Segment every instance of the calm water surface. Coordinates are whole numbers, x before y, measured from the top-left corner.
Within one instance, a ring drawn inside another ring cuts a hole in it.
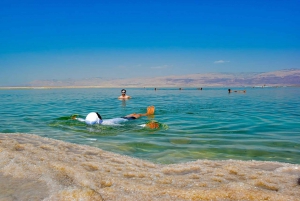
[[[98,147],[102,149],[148,160],[158,163],[176,163],[201,159],[228,159],[277,161],[300,164],[300,88],[285,87],[283,88],[246,88],[247,93],[227,93],[227,88],[205,88],[201,91],[194,89],[162,89],[155,91],[151,89],[127,89],[128,95],[132,96],[132,100],[122,101],[117,99],[121,89],[64,89],[20,90],[0,90],[0,133],[29,133],[70,142]],[[135,112],[144,114],[148,105],[155,105],[156,109],[155,116],[150,118],[146,117],[125,123],[120,126],[105,126],[101,125],[91,126],[70,119],[71,114],[77,114],[84,118],[89,112],[98,111],[104,119],[119,117]],[[153,130],[138,126],[151,120],[159,121],[162,128]]]

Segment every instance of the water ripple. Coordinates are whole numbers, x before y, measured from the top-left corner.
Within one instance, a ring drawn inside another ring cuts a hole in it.
[[[173,89],[162,89],[155,91],[151,89],[128,89],[128,94],[132,96],[132,100],[124,101],[117,100],[119,89],[62,89],[28,90],[0,90],[1,99],[0,110],[1,119],[0,132],[7,133],[30,133],[66,141],[98,147],[106,150],[141,158],[160,163],[175,163],[201,159],[213,159],[272,160],[293,163],[300,163],[299,155],[300,145],[300,106],[300,88],[273,88],[257,89],[247,88],[247,94],[228,94],[225,88],[209,88],[201,91],[192,89],[181,90]],[[71,120],[70,115],[77,114],[84,118],[87,113],[94,111],[99,112],[105,119],[123,116],[134,112],[139,113],[145,113],[147,105],[156,105],[156,116],[149,118],[145,117],[125,124],[121,126],[88,126],[83,123]],[[138,126],[151,120],[156,120],[161,124],[161,128],[153,130]]]

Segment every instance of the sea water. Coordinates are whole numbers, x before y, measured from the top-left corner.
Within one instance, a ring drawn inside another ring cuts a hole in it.
[[[223,201],[242,200],[300,200],[300,172],[299,157],[300,139],[299,96],[300,88],[285,87],[283,88],[242,88],[246,93],[228,93],[226,88],[206,88],[199,90],[192,88],[180,90],[173,88],[162,88],[155,90],[151,88],[126,89],[132,99],[124,101],[117,99],[121,89],[41,89],[19,90],[0,90],[0,200],[41,200],[50,201],[63,200],[67,201],[80,200],[92,201],[97,200],[150,200],[219,200]],[[98,125],[90,126],[70,118],[75,114],[83,118],[90,112],[99,112],[104,119],[119,117],[132,113],[145,113],[147,105],[155,105],[155,116],[144,117],[116,125]],[[156,130],[139,126],[155,120],[160,124]]]
[[[151,161],[162,164],[168,164],[192,161],[199,159],[223,159],[254,160],[286,162],[300,164],[300,88],[292,87],[270,88],[245,88],[247,93],[228,93],[227,88],[205,88],[201,91],[194,88],[188,88],[181,90],[177,88],[160,88],[156,90],[152,88],[133,88],[127,89],[127,93],[133,99],[125,100],[117,100],[121,89],[42,89],[20,90],[0,90],[0,133],[29,133],[73,143],[88,145],[117,153]],[[96,125],[92,126],[70,119],[71,115],[76,114],[83,119],[90,112],[99,112],[103,119],[107,119],[124,116],[133,113],[145,113],[148,105],[154,105],[156,108],[154,116],[144,117],[114,126]],[[146,128],[139,126],[153,120],[160,122],[160,128],[156,129]]]

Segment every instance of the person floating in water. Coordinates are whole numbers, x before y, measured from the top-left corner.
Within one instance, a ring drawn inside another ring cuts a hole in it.
[[[233,92],[240,93],[246,93],[246,90],[237,90],[233,91]],[[228,89],[228,93],[232,93],[232,91],[231,89]]]
[[[115,118],[111,119],[103,120],[101,116],[98,112],[92,112],[87,115],[85,119],[75,117],[77,116],[75,115],[74,114],[71,118],[79,121],[84,122],[89,125],[101,124],[104,125],[116,125],[125,122],[129,120],[137,119],[144,116],[148,116],[153,115],[155,111],[155,107],[153,106],[148,106],[147,109],[147,113],[141,114],[133,113],[119,118]]]
[[[121,91],[121,96],[118,97],[118,99],[124,99],[122,100],[128,99],[132,98],[131,97],[127,95],[126,96],[126,91],[127,90],[123,89]]]

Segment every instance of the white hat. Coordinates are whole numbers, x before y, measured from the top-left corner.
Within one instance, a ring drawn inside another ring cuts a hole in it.
[[[86,116],[85,121],[86,123],[91,125],[96,124],[101,124],[102,122],[101,116],[99,115],[95,112],[92,112],[90,113]]]

